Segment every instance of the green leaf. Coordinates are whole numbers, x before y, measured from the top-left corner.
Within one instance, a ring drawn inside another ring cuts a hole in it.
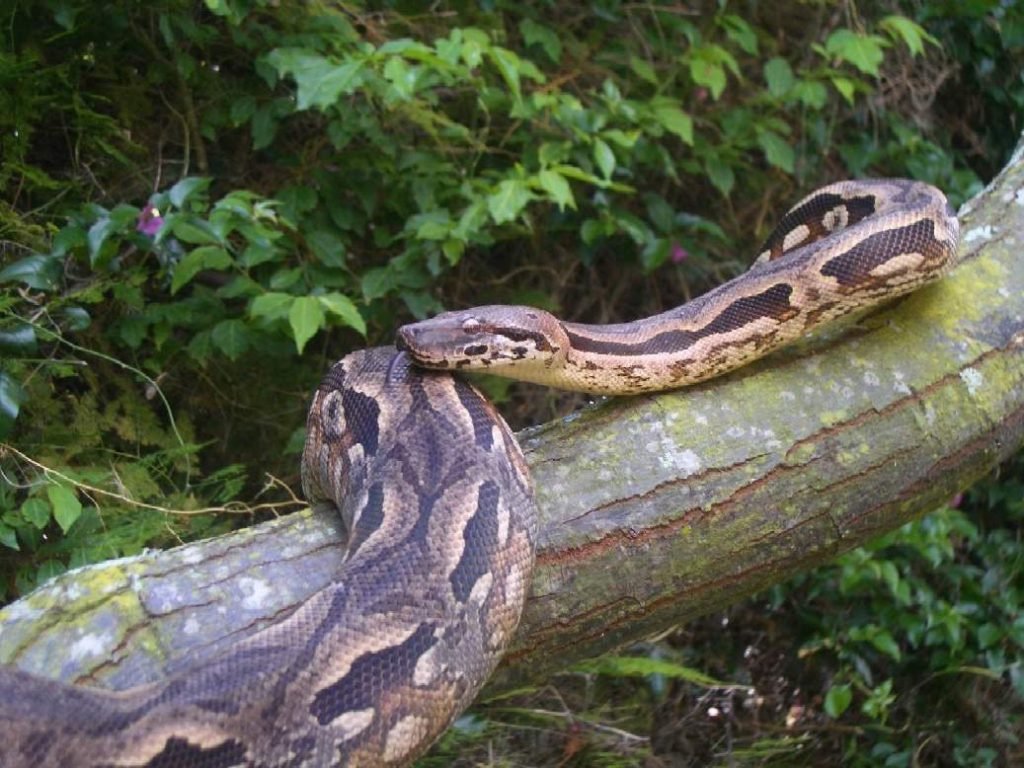
[[[305,238],[310,249],[315,255],[322,265],[329,267],[344,268],[346,261],[346,245],[344,240],[338,236],[335,232],[324,229],[322,230],[311,230],[306,233]]]
[[[369,302],[387,295],[395,291],[398,287],[392,271],[386,267],[378,267],[366,270],[363,274],[361,280],[361,288],[365,302]]]
[[[248,300],[256,296],[262,295],[264,289],[262,285],[245,274],[236,274],[229,277],[220,287],[216,289],[216,294],[223,299],[233,299],[240,298]]]
[[[802,104],[813,109],[820,110],[825,106],[827,99],[827,91],[825,86],[820,82],[809,80],[800,80],[796,85],[793,92],[793,96]]]
[[[459,48],[459,54],[462,60],[469,69],[475,69],[480,66],[485,48],[490,44],[489,38],[485,32],[472,28],[454,29],[450,35],[450,39],[454,39],[458,32],[465,38]]]
[[[564,162],[570,153],[570,148],[567,142],[545,142],[541,143],[537,152],[538,158],[541,165],[546,167]]]
[[[0,351],[7,355],[18,355],[23,356],[33,354],[37,349],[35,329],[26,323],[21,323],[9,329],[0,330]]]
[[[516,54],[507,49],[496,46],[491,48],[488,52],[492,61],[496,66],[509,89],[518,100],[521,94],[520,83],[520,68],[521,60]]]
[[[506,179],[501,182],[495,192],[488,196],[487,203],[488,210],[495,223],[500,224],[514,220],[533,197],[523,179]]]
[[[408,65],[404,59],[398,56],[391,56],[386,62],[381,73],[392,84],[395,94],[402,100],[408,100],[412,98],[416,89],[419,69]]]
[[[204,0],[204,3],[213,14],[224,17],[231,16],[231,9],[229,3],[224,0]]]
[[[694,142],[693,137],[693,122],[691,116],[675,105],[662,100],[653,107],[654,116],[662,127],[679,137],[686,144],[692,146]]]
[[[728,38],[734,42],[747,54],[756,55],[758,51],[758,44],[755,30],[742,18],[735,14],[727,14],[721,17],[719,21],[724,28]]]
[[[625,131],[615,128],[602,131],[601,135],[603,139],[625,149],[631,149],[635,147],[642,134],[640,130],[635,130]]]
[[[675,679],[680,679],[700,686],[730,689],[747,687],[724,682],[711,677],[698,670],[687,667],[668,660],[647,657],[615,656],[608,655],[574,664],[572,668],[575,671],[613,677],[642,677],[652,675],[659,675]]]
[[[268,292],[253,299],[249,309],[250,316],[260,317],[272,320],[280,319],[287,316],[295,297],[290,294],[277,292]]]
[[[74,492],[68,488],[61,485],[52,484],[47,487],[46,492],[53,509],[53,516],[65,534],[70,528],[81,515],[82,507]]]
[[[614,171],[616,164],[616,159],[613,151],[606,142],[599,138],[595,138],[593,145],[593,153],[595,162],[600,170],[604,179],[610,179]]]
[[[727,82],[725,70],[721,65],[715,62],[695,58],[691,60],[690,67],[691,76],[697,85],[707,87],[713,97],[716,101],[725,89]]]
[[[60,229],[54,237],[52,241],[52,247],[51,254],[57,256],[62,256],[86,246],[87,242],[86,232],[79,226],[75,224],[69,224]]]
[[[720,192],[723,196],[728,196],[733,188],[735,181],[734,171],[731,166],[717,158],[710,158],[705,161],[705,169],[711,182]]]
[[[672,241],[665,238],[659,238],[648,241],[644,246],[640,254],[641,265],[645,273],[649,274],[666,262],[670,254]]]
[[[561,164],[550,168],[568,178],[604,188],[628,194],[633,194],[637,190],[629,185],[603,179],[584,171],[578,167],[567,164]]]
[[[306,344],[323,326],[325,322],[324,308],[316,297],[302,296],[295,299],[289,311],[289,320],[297,350],[301,354]]]
[[[993,647],[1002,640],[1006,633],[1002,627],[993,623],[985,623],[978,627],[976,631],[977,640],[981,649],[985,650]]]
[[[919,25],[910,19],[899,15],[888,15],[879,22],[879,26],[895,39],[902,40],[913,56],[924,53],[924,42],[938,46],[938,40]]]
[[[246,246],[241,255],[240,262],[246,269],[250,269],[259,265],[273,261],[280,255],[280,251],[274,244],[267,242],[251,242]]]
[[[737,62],[726,50],[716,45],[702,45],[694,48],[689,58],[689,68],[692,79],[697,84],[708,88],[712,96],[716,100],[720,97],[726,86],[727,79],[725,69],[727,68],[735,74],[739,71]]]
[[[415,237],[421,240],[444,240],[449,236],[453,227],[449,212],[443,208],[414,216],[409,222],[409,226],[415,226]]]
[[[6,438],[12,429],[20,410],[20,405],[26,400],[26,393],[18,381],[5,371],[0,370],[0,439]]]
[[[109,215],[111,220],[120,231],[135,231],[138,219],[142,211],[138,207],[131,205],[122,203],[117,205],[110,211]]]
[[[287,291],[298,283],[303,278],[303,270],[299,267],[294,267],[289,269],[279,269],[271,276],[268,284],[271,289],[277,291]]]
[[[653,85],[658,85],[658,80],[657,75],[654,69],[648,61],[632,55],[629,60],[629,66],[634,73],[643,80]]]
[[[611,235],[614,233],[614,226],[610,219],[600,220],[591,218],[584,221],[580,227],[580,237],[584,244],[591,245],[598,241]]]
[[[774,57],[763,64],[763,74],[769,90],[772,96],[779,98],[788,93],[793,86],[795,81],[794,75],[791,67],[787,60],[779,57]]]
[[[887,41],[876,35],[861,34],[845,28],[834,31],[826,40],[825,49],[827,53],[841,60],[849,63],[864,73],[873,76],[878,76],[880,66],[884,58],[883,48],[889,45]]]
[[[32,525],[39,530],[43,529],[49,524],[51,517],[51,505],[47,500],[37,496],[33,496],[25,500],[20,507],[20,511],[23,518]]]
[[[446,240],[442,244],[442,251],[451,266],[453,266],[459,262],[465,250],[465,243],[457,239],[451,238]]]
[[[258,106],[251,120],[251,134],[253,141],[253,149],[258,150],[264,149],[272,143],[276,135],[279,122],[278,106],[274,101]]]
[[[675,210],[661,195],[652,192],[644,195],[644,200],[648,219],[653,223],[656,230],[662,234],[671,234],[676,227],[675,218]]]
[[[831,78],[832,84],[849,105],[853,106],[856,85],[853,80],[843,77],[836,76]]]
[[[867,699],[861,704],[861,711],[872,719],[883,721],[887,718],[890,707],[895,700],[892,690],[893,680],[889,679],[871,689]],[[904,765],[908,763],[903,761]]]
[[[188,350],[191,357],[196,360],[204,361],[212,356],[214,350],[211,338],[211,334],[209,330],[202,330],[194,333],[188,344]]]
[[[67,571],[65,566],[59,561],[55,559],[46,559],[38,567],[36,571],[36,584],[41,584]]]
[[[200,245],[217,244],[218,239],[208,223],[200,219],[189,216],[176,215],[167,217],[165,225],[169,219],[171,226],[171,230],[175,236],[185,243]]]
[[[397,38],[383,43],[377,50],[378,54],[388,57],[392,57],[397,55],[406,56],[412,59],[428,60],[432,53],[432,49],[424,44],[409,38]]]
[[[890,591],[895,596],[899,593],[900,579],[899,570],[893,561],[884,560],[879,563],[881,577],[886,584]]]
[[[211,340],[216,347],[231,360],[235,360],[249,348],[249,333],[244,321],[237,319],[227,319],[216,324],[211,331]]]
[[[552,62],[559,63],[563,46],[559,37],[552,29],[526,17],[519,24],[519,29],[527,46],[537,45],[541,47]]]
[[[462,211],[458,223],[452,233],[457,238],[465,242],[469,242],[481,236],[487,222],[487,216],[489,205],[489,200],[477,197]]]
[[[0,544],[12,550],[19,551],[20,549],[18,542],[16,533],[14,529],[2,522],[0,522]]]
[[[869,638],[870,642],[876,649],[898,661],[901,659],[901,652],[899,646],[889,631],[884,629],[874,628],[874,631],[870,633]]]
[[[561,211],[568,207],[575,210],[576,206],[571,187],[563,175],[555,171],[548,169],[537,173],[537,181],[539,185],[558,206]]]
[[[240,126],[251,119],[255,113],[257,106],[257,102],[255,98],[252,94],[243,94],[230,102],[229,113],[232,126],[236,127]]]
[[[138,349],[146,338],[149,331],[149,326],[146,318],[137,314],[130,314],[123,317],[117,325],[117,336],[132,349]]]
[[[758,132],[757,139],[768,163],[790,174],[794,173],[795,155],[793,149],[785,139],[773,131],[763,129]]]
[[[178,208],[183,208],[190,198],[206,190],[213,179],[206,177],[186,177],[175,184],[168,192],[168,198],[173,205]]]
[[[50,5],[49,7],[55,21],[63,28],[65,32],[71,32],[75,30],[76,22],[76,18],[83,9],[80,7],[75,7],[71,2],[58,2]]]
[[[350,298],[340,293],[334,292],[316,297],[326,311],[340,319],[343,324],[356,330],[365,337],[367,331],[365,321]]]
[[[12,263],[0,270],[0,283],[7,282],[19,281],[36,290],[48,291],[56,287],[60,279],[62,270],[62,260],[59,256],[42,254],[36,254],[19,260]]]
[[[111,234],[115,233],[119,228],[118,224],[108,216],[103,216],[93,223],[88,231],[87,238],[91,267],[101,266],[105,263],[103,248]]]
[[[67,327],[73,331],[79,331],[87,329],[91,323],[91,318],[87,310],[82,307],[76,306],[66,306],[62,312],[62,316],[67,322]]]
[[[827,714],[834,719],[837,719],[845,712],[852,702],[853,695],[852,688],[850,684],[832,686],[827,693],[824,702],[824,709]]]
[[[197,248],[188,253],[175,265],[172,279],[171,290],[172,294],[177,293],[181,288],[192,280],[197,273],[204,269],[227,269],[234,263],[227,251],[222,247],[215,245],[205,245]]]
[[[296,106],[300,110],[315,108],[323,110],[337,102],[340,96],[352,94],[362,83],[365,61],[358,59],[337,63],[320,55],[301,48],[277,48],[268,55],[267,60],[282,74],[290,74],[296,82],[297,88]]]

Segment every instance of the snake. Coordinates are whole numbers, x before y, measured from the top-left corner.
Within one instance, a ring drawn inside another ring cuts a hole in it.
[[[161,680],[117,692],[45,679],[9,666],[0,667],[0,720],[4,725],[0,763],[11,768],[128,766],[191,768],[409,765],[435,741],[475,697],[512,640],[529,588],[539,523],[529,473],[521,448],[498,412],[458,371],[482,370],[540,384],[600,394],[631,394],[683,387],[741,366],[836,318],[877,305],[941,277],[957,261],[958,221],[942,192],[926,183],[905,180],[866,180],[834,183],[810,194],[786,212],[748,272],[675,309],[630,323],[591,325],[567,322],[536,308],[498,305],[448,312],[399,328],[394,346],[358,350],[333,365],[311,399],[301,470],[304,493],[312,506],[339,513],[348,539],[344,555],[330,583],[276,623],[248,637],[209,662],[184,667]]]

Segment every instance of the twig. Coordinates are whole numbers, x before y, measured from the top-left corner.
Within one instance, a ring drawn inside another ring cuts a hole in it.
[[[113,499],[130,506],[169,514],[187,516],[215,513],[248,514],[264,511],[269,511],[276,515],[283,509],[307,506],[305,502],[298,498],[287,484],[272,475],[267,474],[268,481],[261,494],[269,487],[281,487],[289,494],[291,500],[279,502],[266,502],[254,505],[250,505],[243,502],[235,502],[220,506],[206,507],[194,510],[175,509],[136,500],[123,494],[105,489],[77,480],[58,470],[41,463],[7,443],[0,443],[0,458],[9,453],[22,461],[36,468],[49,478],[55,478],[86,493],[98,495]]]

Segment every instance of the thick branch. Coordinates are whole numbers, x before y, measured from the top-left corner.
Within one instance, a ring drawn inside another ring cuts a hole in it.
[[[541,547],[532,593],[518,638],[492,684],[492,691],[546,676],[578,658],[593,656],[727,604],[822,561],[933,508],[986,472],[1024,442],[1024,207],[1024,154],[1020,151],[996,183],[962,210],[964,260],[951,277],[889,308],[718,381],[676,393],[611,402],[521,436],[535,477],[542,517]],[[182,663],[193,663],[277,619],[329,579],[338,560],[339,534],[334,520],[307,512],[208,542],[74,571],[0,612],[0,659],[46,675],[120,688],[156,677]]]

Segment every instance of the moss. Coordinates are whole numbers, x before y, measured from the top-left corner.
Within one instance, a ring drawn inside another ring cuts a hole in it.
[[[37,673],[67,679],[89,676],[98,668],[109,663],[111,654],[130,636],[137,650],[149,654],[157,652],[157,643],[148,631],[138,632],[138,628],[145,625],[148,616],[131,585],[133,580],[144,575],[147,568],[140,562],[121,560],[64,574],[45,587],[35,591],[21,601],[0,611],[4,642],[0,646],[0,663],[16,662]],[[81,648],[81,653],[68,656],[67,648]],[[33,616],[45,617],[42,621],[34,620]]]

